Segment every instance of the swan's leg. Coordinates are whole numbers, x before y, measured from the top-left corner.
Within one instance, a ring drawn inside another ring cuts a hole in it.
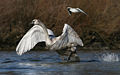
[[[67,61],[69,61],[71,57],[73,54],[74,53],[76,53],[76,47],[71,47],[70,51],[71,51],[68,57]]]
[[[70,54],[68,57],[67,61],[69,61],[73,53],[72,50]]]

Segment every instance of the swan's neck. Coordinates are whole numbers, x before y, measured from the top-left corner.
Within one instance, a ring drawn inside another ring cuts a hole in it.
[[[46,43],[47,46],[51,45],[52,42],[49,37],[48,32],[46,26],[42,24],[43,29],[45,33]]]

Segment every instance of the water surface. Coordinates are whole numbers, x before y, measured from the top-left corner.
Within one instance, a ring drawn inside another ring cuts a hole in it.
[[[49,51],[31,51],[21,56],[18,56],[15,51],[1,51],[0,54],[0,75],[120,75],[120,63],[119,61],[113,62],[108,62],[100,60],[101,55],[107,52],[97,51],[79,51],[78,54],[80,58],[80,62],[68,62],[61,60],[60,56],[55,52]],[[119,51],[115,52],[113,51],[118,57],[120,60],[120,53]]]

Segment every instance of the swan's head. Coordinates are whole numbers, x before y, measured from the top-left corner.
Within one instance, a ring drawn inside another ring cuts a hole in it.
[[[38,19],[33,19],[31,24],[36,25],[38,25],[40,23]]]

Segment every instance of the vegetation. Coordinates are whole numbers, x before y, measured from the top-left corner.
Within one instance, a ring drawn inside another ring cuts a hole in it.
[[[57,36],[61,34],[62,29],[64,25],[64,23],[67,23],[72,26],[82,39],[84,41],[85,47],[83,48],[89,48],[96,49],[104,48],[119,49],[120,47],[120,29],[120,14],[119,16],[120,8],[120,1],[118,0],[91,0],[47,0],[49,1],[43,0],[1,0],[0,5],[0,47],[1,49],[6,48],[12,48],[14,49],[17,45],[19,41],[22,37],[32,26],[30,23],[34,18],[37,18],[41,20],[46,26],[54,31]],[[81,13],[73,14],[71,15],[73,16],[69,16],[67,11],[66,8],[67,6],[76,7],[78,7],[85,11],[88,15],[88,16],[85,15]]]

